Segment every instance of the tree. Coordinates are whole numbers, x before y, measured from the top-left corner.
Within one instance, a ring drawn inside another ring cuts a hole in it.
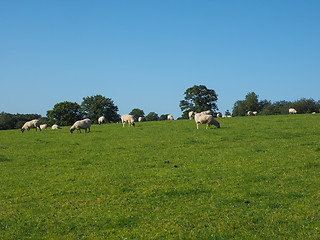
[[[71,125],[76,121],[81,119],[82,117],[82,113],[79,104],[75,102],[71,102],[65,101],[66,102],[62,102],[55,104],[53,110],[48,110],[47,113],[47,120],[48,124],[52,125],[53,124],[57,124],[62,126],[66,126]]]
[[[236,116],[244,116],[246,115],[248,111],[256,111],[260,112],[264,107],[264,106],[268,104],[268,102],[267,100],[259,101],[258,99],[258,95],[253,92],[249,92],[245,97],[245,100],[239,100],[234,104],[233,111],[233,115]]]
[[[259,104],[258,95],[253,92],[251,92],[247,94],[245,98],[246,110],[247,111],[256,111],[260,110],[259,108]]]
[[[157,115],[155,112],[150,112],[146,117],[146,121],[158,121],[159,119],[158,113]]]
[[[161,120],[167,120],[167,116],[170,114],[162,114],[159,119],[159,120],[163,121]]]
[[[188,88],[185,92],[185,99],[180,101],[180,108],[183,113],[181,118],[188,118],[188,112],[192,111],[199,112],[210,110],[215,113],[218,108],[216,104],[218,97],[215,91],[211,89],[208,89],[206,86],[202,85],[197,86],[197,85],[192,86],[194,87]]]
[[[97,95],[89,97],[84,97],[81,105],[81,109],[84,114],[86,118],[88,118],[92,120],[92,122],[97,123],[97,119],[101,116],[105,116],[106,120],[106,122],[117,122],[121,119],[120,118],[119,114],[117,113],[118,109],[118,107],[114,105],[112,99],[104,97],[101,95]]]
[[[141,117],[144,118],[145,114],[144,116],[144,111],[140,109],[136,108],[134,108],[129,114],[134,116],[135,120],[138,120],[140,116]]]

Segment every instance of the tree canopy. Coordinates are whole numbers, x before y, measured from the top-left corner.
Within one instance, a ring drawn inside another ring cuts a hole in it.
[[[143,110],[136,108],[134,108],[129,114],[134,116],[135,120],[138,120],[140,116],[141,117],[144,118],[145,115]]]
[[[187,89],[184,94],[185,94],[184,100],[180,100],[180,108],[183,113],[181,118],[188,118],[188,112],[192,111],[199,112],[210,110],[215,113],[218,109],[218,108],[216,103],[218,99],[218,96],[214,90],[210,89],[209,89],[204,85],[195,85],[192,87]]]
[[[118,109],[118,107],[114,105],[112,99],[104,97],[101,95],[96,95],[94,96],[88,97],[84,97],[81,105],[81,109],[84,115],[84,117],[89,118],[93,121],[91,122],[97,123],[97,119],[102,116],[106,117],[106,122],[118,122],[120,118],[119,114],[117,113]]]
[[[53,110],[48,110],[47,113],[47,120],[48,124],[52,125],[53,124],[57,124],[62,126],[66,126],[71,125],[76,121],[81,119],[82,118],[82,114],[79,103],[73,102],[64,101],[59,103],[55,104]]]

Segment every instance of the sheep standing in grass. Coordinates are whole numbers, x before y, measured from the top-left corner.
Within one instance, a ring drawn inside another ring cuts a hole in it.
[[[70,129],[70,133],[73,133],[74,130],[80,131],[81,134],[81,129],[85,129],[85,133],[86,133],[88,128],[90,133],[91,121],[90,119],[84,119],[82,120],[76,121]]]
[[[143,120],[142,116],[141,118],[140,116],[138,119],[138,122],[142,122]]]
[[[41,132],[40,125],[40,121],[37,119],[35,119],[27,122],[22,126],[21,130],[22,134],[25,130],[29,130],[28,131],[32,128],[35,128],[37,132],[37,130],[38,128]]]
[[[40,126],[41,131],[42,130],[47,128],[47,124],[43,124],[41,125]]]
[[[167,120],[174,120],[172,115],[168,114],[170,115],[167,115]]]
[[[252,111],[248,111],[247,114],[248,116],[252,116],[253,114],[253,112]]]
[[[100,125],[104,123],[105,121],[106,123],[106,120],[104,116],[102,116],[98,118],[98,124]]]
[[[55,124],[53,125],[52,126],[53,131],[54,130],[61,129],[61,127],[56,124]]]
[[[192,120],[194,117],[194,111],[190,111],[188,114],[190,120]]]
[[[135,122],[134,117],[133,115],[125,114],[123,116],[122,114],[121,121],[123,125],[124,128],[125,126],[125,124],[128,123],[130,128],[130,125],[135,126]]]
[[[253,111],[253,115],[257,116],[258,112],[257,111]]]
[[[290,108],[289,110],[289,114],[297,114],[297,112],[294,108]]]
[[[195,121],[197,125],[197,129],[199,129],[199,125],[202,124],[206,124],[206,129],[210,128],[210,125],[214,125],[218,128],[220,128],[220,125],[218,121],[211,115],[201,113],[197,113],[195,116]]]

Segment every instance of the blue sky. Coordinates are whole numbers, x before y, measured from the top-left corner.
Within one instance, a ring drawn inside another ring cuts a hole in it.
[[[45,116],[47,110],[51,110],[56,103],[67,101],[81,103],[83,97],[99,94],[112,99],[119,109],[119,114],[129,113],[133,108],[140,108],[147,114],[152,111],[159,115],[169,113],[176,118],[182,115],[179,105],[187,88],[202,84],[217,92],[219,110],[224,113],[228,108],[231,112],[235,101],[244,99],[246,94],[252,91],[259,95],[260,100],[266,99],[271,101],[286,100],[293,101],[304,97],[319,100],[320,74],[320,1],[273,0],[263,1],[231,1],[201,0],[197,1],[181,0],[144,1],[140,0],[114,1],[39,1],[14,1],[0,0],[0,80],[1,84],[0,111],[11,113],[37,113]]]

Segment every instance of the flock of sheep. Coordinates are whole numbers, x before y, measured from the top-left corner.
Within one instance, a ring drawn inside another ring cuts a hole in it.
[[[220,124],[213,116],[211,111],[207,110],[200,113],[193,112],[193,111],[189,112],[189,120],[194,119],[196,123],[198,130],[200,124],[206,124],[206,129],[210,128],[211,125],[213,125],[220,129]],[[85,132],[90,132],[90,128],[92,123],[89,118],[77,121],[72,125],[70,129],[70,133],[72,133],[76,130],[81,132],[81,128],[85,130]],[[40,120],[35,119],[25,123],[21,129],[22,134],[25,130],[29,130],[32,128],[39,129],[40,131],[47,128],[47,124],[40,125]],[[133,115],[125,114],[121,116],[121,121],[124,128],[126,123],[130,126],[135,126],[135,120]],[[98,125],[102,124],[107,121],[104,116],[98,118]],[[256,111],[248,111],[247,114],[249,116],[256,116],[258,112]],[[289,114],[297,114],[297,111],[293,108],[289,108]],[[217,114],[217,117],[233,117],[230,115],[225,115]],[[51,129],[60,129],[59,125],[54,124]],[[173,116],[169,114],[167,117],[168,120],[173,120]],[[138,119],[139,122],[144,121],[140,116]]]

